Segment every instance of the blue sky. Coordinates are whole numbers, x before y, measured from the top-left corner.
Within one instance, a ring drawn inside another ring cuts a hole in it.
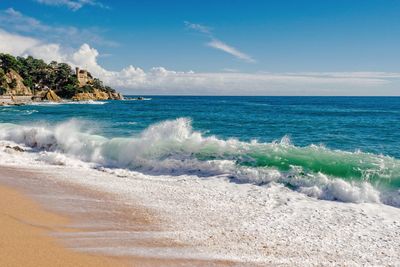
[[[134,93],[177,94],[205,94],[340,95],[346,94],[363,95],[399,95],[400,73],[400,0],[351,0],[319,1],[315,0],[269,1],[222,0],[216,1],[198,0],[164,1],[48,0],[0,1],[0,26],[3,36],[0,52],[10,52],[21,55],[31,54],[49,60],[51,56],[59,60],[63,59],[73,65],[82,65],[121,90]],[[31,47],[23,44],[29,42],[20,38],[30,38]]]

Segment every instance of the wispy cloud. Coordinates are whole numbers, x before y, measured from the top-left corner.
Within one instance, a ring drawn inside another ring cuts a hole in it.
[[[187,29],[193,30],[199,32],[203,34],[208,38],[211,40],[205,44],[212,48],[222,51],[231,55],[243,61],[250,63],[255,63],[256,61],[249,55],[226,43],[220,40],[213,35],[212,29],[206,26],[200,24],[192,23],[185,21],[184,23]]]
[[[254,63],[255,61],[253,58],[246,54],[227,44],[217,39],[214,39],[207,43],[207,45],[211,47],[222,51],[232,55],[239,59],[243,60],[247,62]]]
[[[100,2],[93,0],[36,0],[36,2],[47,5],[56,6],[64,6],[71,10],[76,11],[80,9],[86,5],[91,6],[96,6],[102,8],[107,8],[109,7]]]
[[[101,34],[104,30],[96,28],[79,28],[68,26],[50,25],[43,23],[35,18],[27,16],[12,8],[9,8],[5,10],[0,10],[0,25],[10,31],[24,34],[28,34],[33,37],[37,37],[41,39],[46,39],[51,42],[57,42],[75,45],[85,42],[93,44],[108,46],[118,46],[116,42],[104,39]]]
[[[191,23],[187,21],[184,22],[184,23],[187,28],[190,29],[206,34],[211,34],[211,31],[212,29],[203,25],[199,24]]]

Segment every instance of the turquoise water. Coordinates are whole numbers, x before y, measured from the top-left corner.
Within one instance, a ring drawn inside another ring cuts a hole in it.
[[[103,105],[58,105],[7,107],[0,107],[0,122],[6,122],[19,124],[30,123],[41,121],[49,123],[61,122],[74,118],[95,122],[95,131],[108,137],[127,136],[140,132],[150,125],[160,121],[182,117],[191,118],[194,128],[209,135],[215,135],[224,139],[232,137],[245,141],[256,139],[262,142],[270,142],[281,138],[286,135],[290,137],[291,141],[298,146],[306,146],[312,144],[322,144],[330,148],[351,151],[361,150],[365,152],[387,155],[400,158],[400,98],[390,97],[251,97],[197,97],[153,96],[151,101],[110,101]]]
[[[291,188],[332,199],[339,198],[319,191],[329,191],[330,181],[342,180],[362,188],[362,183],[367,182],[375,188],[397,194],[400,187],[400,98],[392,97],[202,97],[152,96],[146,101],[108,101],[84,104],[34,105],[15,107],[0,107],[0,139],[11,140],[44,150],[56,151],[73,156],[85,161],[94,162],[103,166],[125,168],[145,173],[208,176],[227,173],[236,181],[262,184],[277,181]],[[317,192],[310,190],[318,184]],[[44,129],[45,134],[37,128]]]

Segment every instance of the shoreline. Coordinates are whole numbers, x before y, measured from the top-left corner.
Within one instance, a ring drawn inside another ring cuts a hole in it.
[[[1,264],[8,266],[104,266],[127,266],[127,260],[122,258],[111,257],[96,255],[86,254],[66,249],[55,238],[50,236],[50,233],[57,231],[66,231],[69,220],[63,216],[48,212],[42,208],[34,201],[17,190],[6,186],[0,185],[0,193],[1,197],[0,208],[0,233],[1,237],[0,241],[1,247],[0,254]]]
[[[26,106],[44,103],[51,103],[58,104],[74,102],[96,101],[102,101],[109,100],[111,99],[98,99],[92,98],[94,99],[87,98],[89,99],[83,99],[79,100],[73,99],[62,99],[58,101],[44,100],[31,100],[27,101],[9,102],[5,103],[5,102],[0,102],[0,107],[4,107],[21,106]],[[118,100],[116,101],[120,101],[122,100]]]
[[[202,266],[233,266],[233,262],[218,260],[207,260],[184,258],[161,258],[154,256],[113,255],[96,249],[92,250],[86,248],[95,248],[95,245],[117,247],[122,245],[141,246],[151,249],[164,247],[171,248],[185,246],[169,240],[153,239],[148,233],[154,231],[159,231],[159,225],[149,212],[140,207],[122,205],[110,195],[85,188],[56,182],[42,189],[39,180],[43,178],[34,171],[28,171],[23,168],[0,166],[0,193],[1,197],[0,212],[0,223],[1,247],[6,248],[0,251],[0,262],[9,266],[54,266],[54,264],[65,266]],[[120,234],[129,236],[119,239]],[[43,192],[52,187],[51,192]],[[106,210],[112,209],[111,213]],[[19,256],[22,252],[24,257]]]
[[[321,264],[329,266],[336,265],[394,265],[400,262],[398,253],[400,233],[400,215],[397,208],[378,203],[347,203],[314,199],[273,182],[264,186],[233,182],[223,175],[204,178],[193,175],[151,175],[127,170],[99,167],[52,152],[35,152],[23,147],[24,153],[7,147],[15,143],[4,142],[0,157],[0,183],[23,191],[37,201],[46,209],[71,219],[70,231],[51,234],[68,248],[91,254],[112,256],[145,261],[147,266],[205,266],[231,266],[299,265],[306,266]]]

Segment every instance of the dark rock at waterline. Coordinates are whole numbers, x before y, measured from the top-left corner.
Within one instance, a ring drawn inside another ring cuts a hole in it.
[[[22,148],[18,146],[10,147],[12,146],[7,145],[6,148],[11,149],[15,150],[14,151],[20,152],[24,152],[26,151]]]

